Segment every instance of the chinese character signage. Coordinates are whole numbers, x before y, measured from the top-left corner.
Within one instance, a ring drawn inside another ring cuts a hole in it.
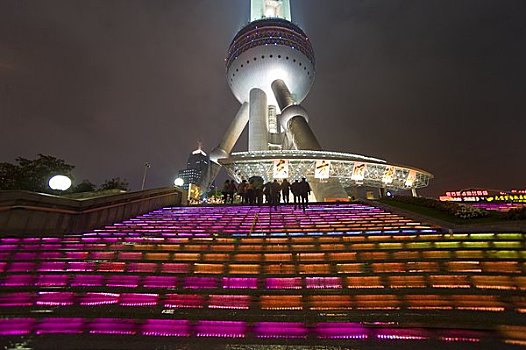
[[[386,184],[391,184],[393,181],[395,171],[394,167],[386,167],[382,178],[382,182]]]
[[[279,179],[287,178],[289,177],[289,173],[288,160],[280,159],[278,160],[274,160],[273,163],[274,167],[273,172],[273,178],[281,178]]]
[[[410,170],[405,182],[405,186],[408,187],[412,187],[414,183],[416,180],[416,171],[414,170]]]
[[[363,180],[365,176],[365,172],[366,164],[357,162],[355,163],[354,164],[353,171],[351,176],[351,180],[357,181],[359,182],[363,181]]]
[[[330,161],[322,160],[317,160],[315,164],[315,173],[314,177],[320,179],[325,179],[329,178],[330,170]]]

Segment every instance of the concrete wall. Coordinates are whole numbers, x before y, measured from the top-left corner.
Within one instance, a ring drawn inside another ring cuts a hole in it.
[[[54,234],[77,233],[91,229],[101,227],[149,212],[162,207],[186,204],[183,194],[180,190],[172,188],[155,189],[79,200],[44,194],[22,191],[0,191],[0,234],[5,235],[36,234]]]

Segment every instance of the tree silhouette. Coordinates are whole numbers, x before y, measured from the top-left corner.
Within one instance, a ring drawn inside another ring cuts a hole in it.
[[[120,177],[116,177],[105,181],[100,187],[100,190],[105,190],[118,189],[126,191],[128,190],[129,184],[125,179],[121,179]]]
[[[74,166],[66,163],[64,160],[48,155],[38,154],[38,158],[33,160],[20,157],[15,159],[16,164],[7,163],[7,162],[0,163],[0,190],[24,190],[38,192],[53,193],[48,184],[49,179],[55,175],[64,175],[72,178],[71,172],[74,168]]]

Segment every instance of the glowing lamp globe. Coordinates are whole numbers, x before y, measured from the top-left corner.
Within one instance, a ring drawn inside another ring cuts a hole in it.
[[[180,178],[176,178],[174,181],[174,185],[178,187],[180,187],[184,185],[184,179]]]
[[[52,177],[49,181],[49,187],[54,190],[64,191],[70,188],[72,184],[71,179],[66,176],[62,175],[57,175]]]

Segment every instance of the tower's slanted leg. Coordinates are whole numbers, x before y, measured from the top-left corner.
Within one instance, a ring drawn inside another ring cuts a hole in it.
[[[299,150],[313,150],[318,151],[322,149],[312,130],[308,124],[308,117],[304,108],[296,104],[288,88],[283,80],[277,80],[272,83],[272,89],[282,112],[281,111],[280,121],[282,129],[292,135],[295,147]],[[340,182],[334,178],[330,178],[321,183],[319,179],[309,177],[308,179],[317,201],[324,201],[329,199],[346,198],[348,197]]]
[[[255,88],[250,91],[249,112],[249,137],[248,151],[261,151],[268,150],[268,114],[267,97],[264,91],[260,89]]]
[[[203,184],[204,189],[208,188],[215,179],[220,170],[221,166],[219,163],[219,159],[226,158],[230,155],[236,143],[247,124],[249,119],[249,107],[248,103],[243,103],[238,112],[225,133],[220,143],[210,154],[210,163],[206,180]]]

